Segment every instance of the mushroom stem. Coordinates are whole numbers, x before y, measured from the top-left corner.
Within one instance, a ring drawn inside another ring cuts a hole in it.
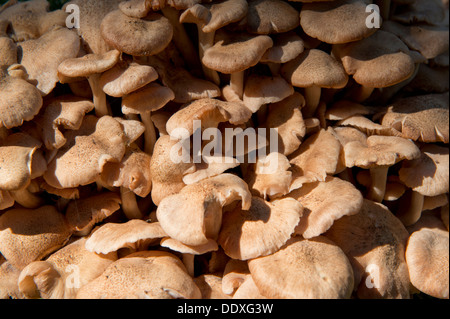
[[[100,78],[101,74],[94,74],[90,76],[89,75],[88,79],[93,95],[93,101],[95,109],[95,112],[98,117],[101,117],[105,115],[110,115],[110,111],[109,111],[106,99],[106,95],[100,85]]]
[[[25,208],[34,209],[39,207],[44,204],[44,200],[38,196],[30,192],[27,188],[25,188],[15,191],[11,191],[11,194],[15,201]]]
[[[405,211],[401,211],[396,215],[406,227],[412,225],[417,222],[420,218],[422,214],[423,205],[424,201],[424,195],[421,194],[415,191],[412,191],[409,206]]]
[[[321,87],[317,86],[310,86],[312,87],[308,87],[304,88],[306,105],[305,106],[302,110],[303,117],[308,118],[313,117],[318,106],[320,101],[321,95]]]
[[[182,261],[186,268],[188,273],[191,277],[194,277],[194,259],[195,255],[187,253],[183,253],[185,254],[182,254]]]
[[[244,83],[244,76],[245,72],[243,71],[239,71],[241,72],[232,73],[230,77],[230,86],[231,88],[237,95],[241,100],[243,99]]]
[[[279,75],[281,67],[281,65],[280,63],[268,62],[267,64],[271,72],[272,76],[276,76]]]
[[[131,220],[132,219],[142,219],[143,215],[139,208],[137,203],[136,196],[133,192],[128,189],[124,187],[120,187],[120,191],[122,204],[122,209],[127,218]]]
[[[150,155],[154,154],[153,153],[154,146],[156,142],[157,138],[156,137],[156,133],[153,121],[151,119],[151,113],[149,112],[145,112],[140,115],[141,116],[141,120],[145,127],[144,136],[145,143],[144,148],[144,152],[145,152]]]
[[[362,102],[366,100],[370,97],[373,92],[375,88],[363,86],[361,85],[352,96],[352,99],[356,102]]]
[[[214,42],[215,32],[211,32],[207,33],[202,31],[200,26],[198,26],[199,51],[199,56],[201,61],[202,59],[205,51],[211,47],[213,46]],[[205,76],[207,80],[212,81],[215,85],[220,85],[220,79],[218,74],[217,71],[211,69],[207,67],[202,63],[202,68]]]
[[[381,166],[379,167],[370,168],[371,182],[370,188],[366,197],[370,200],[381,203],[383,201],[385,192],[388,172],[389,166]]]

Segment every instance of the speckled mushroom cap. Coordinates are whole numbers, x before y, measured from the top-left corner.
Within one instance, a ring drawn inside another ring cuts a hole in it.
[[[234,259],[247,260],[272,254],[279,250],[291,236],[303,213],[303,208],[301,204],[292,198],[283,199],[272,202],[268,202],[258,197],[253,197],[250,209],[244,210],[239,206],[232,210],[225,213],[218,241],[221,246],[227,255]]]
[[[152,1],[144,0],[123,0],[119,5],[119,9],[126,15],[130,17],[139,18],[143,18],[148,15],[148,14],[152,9],[151,4],[152,6]]]
[[[7,37],[0,37],[0,66],[9,66],[18,62],[17,59],[17,53],[18,53],[17,49],[17,45],[15,44],[13,40]]]
[[[396,298],[409,299],[409,274],[405,259],[406,244],[409,234],[401,222],[383,205],[365,199],[362,208],[359,213],[351,216],[345,216],[340,219],[336,220],[325,236],[335,242],[347,255],[352,265],[355,276],[355,288],[358,298]]]
[[[304,213],[295,231],[295,233],[309,239],[324,234],[333,224],[337,220],[344,216],[348,216],[356,214],[361,210],[363,203],[363,197],[360,191],[352,184],[337,177],[329,176],[322,182],[308,183],[286,195],[286,197],[296,199],[301,205],[305,207]]]
[[[176,257],[170,253],[159,251],[150,251],[143,253],[136,253],[120,259],[110,265],[103,273],[103,274],[80,289],[77,295],[77,299],[118,299],[116,298],[141,299],[172,299],[176,298],[193,299],[197,299],[201,297],[201,292],[192,279],[187,273],[183,263]]]
[[[210,48],[206,50],[202,60],[205,66],[212,69],[225,74],[231,74],[245,70],[257,64],[268,49],[273,46],[273,41],[268,35],[252,35],[244,33],[233,34],[220,30],[218,30],[215,39],[215,44]],[[240,56],[240,59],[236,59],[235,56]]]
[[[316,49],[308,49],[300,53],[298,57],[284,64],[281,68],[281,74],[288,82],[297,87],[306,87],[317,86],[325,88],[341,88],[345,87],[348,81],[348,77],[341,63],[324,51]]]
[[[30,209],[12,209],[5,212],[0,218],[0,252],[11,264],[20,269],[32,262],[43,258],[52,252],[65,245],[71,234],[70,228],[65,220],[63,215],[57,211],[55,207],[51,206],[44,206],[36,210]]]
[[[413,232],[409,238],[405,254],[410,276],[411,284],[421,291],[436,298],[449,299],[449,233],[445,230],[440,230],[423,228]]]
[[[28,121],[34,118],[39,112],[43,104],[42,96],[36,87],[23,79],[10,76],[4,68],[0,68],[0,127],[4,127],[8,129],[22,125],[24,121]]]
[[[251,204],[251,195],[247,185],[243,180],[232,174],[221,174],[184,187],[179,193],[165,197],[160,203],[157,209],[157,218],[165,232],[171,237],[187,245],[195,246],[204,244],[210,239],[216,239],[220,230],[222,219],[222,208],[236,201],[241,201],[240,206],[247,210]]]
[[[248,6],[248,11],[246,19],[246,28],[248,32],[259,34],[267,34],[288,32],[299,26],[300,22],[299,16],[299,12],[288,3],[280,0],[250,0]]]
[[[418,158],[408,161],[404,161],[399,171],[400,180],[407,186],[413,190],[425,196],[434,196],[450,192],[449,191],[449,148],[432,144],[427,144],[421,147],[421,153]]]
[[[392,103],[389,107],[387,111],[380,120],[382,125],[393,127],[398,131],[406,138],[427,143],[438,142],[449,143],[449,96],[447,92],[442,94],[431,94],[402,98]]]
[[[303,40],[293,31],[273,35],[272,38],[274,43],[273,46],[266,51],[260,61],[260,62],[285,63],[292,60],[298,56],[299,54],[303,52],[305,45]]]
[[[378,30],[375,28],[367,28],[366,21],[368,15],[366,12],[367,1],[355,0],[336,0],[334,1],[315,1],[312,3],[304,3],[300,15],[300,24],[306,34],[321,41],[331,44],[346,43],[360,40],[369,36]]]
[[[107,223],[94,230],[87,240],[86,243],[86,249],[93,252],[104,254],[116,251],[122,248],[129,248],[134,249],[147,248],[148,245],[156,240],[167,236],[163,229],[161,227],[159,222],[148,223],[142,220],[134,219],[124,223]]]
[[[49,163],[48,168],[44,175],[45,181],[51,186],[58,188],[77,187],[81,185],[87,185],[96,181],[99,177],[104,165],[110,161],[120,162],[125,154],[126,148],[126,138],[123,127],[120,123],[110,116],[104,116],[100,118],[90,115],[85,117],[79,130],[68,131],[66,134],[67,142],[64,146],[59,149],[54,159]]]
[[[158,13],[152,13],[141,19],[129,17],[124,14],[119,10],[115,10],[108,14],[103,20],[100,27],[102,36],[106,43],[120,51],[135,56],[146,56],[158,54],[165,49],[172,39],[173,35],[173,28],[168,19]]]
[[[312,239],[307,239],[297,236],[288,241],[280,250],[270,255],[253,259],[248,261],[249,268],[253,279],[261,294],[267,298],[288,299],[339,299],[350,298],[354,283],[352,267],[344,252],[332,241],[322,236]],[[328,262],[333,259],[333,263]]]
[[[340,58],[347,74],[352,75],[354,80],[358,83],[366,87],[379,88],[388,87],[401,82],[408,78],[413,74],[415,66],[414,62],[409,53],[409,49],[398,37],[391,33],[379,29],[377,32],[366,38],[359,41],[342,44],[333,45],[333,53],[336,58]]]

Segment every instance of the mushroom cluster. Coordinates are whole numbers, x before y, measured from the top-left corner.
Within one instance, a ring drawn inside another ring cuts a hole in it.
[[[449,8],[447,0],[315,0],[72,0],[51,12],[48,0],[8,1],[0,4],[0,298],[88,299],[108,298],[263,299],[411,298],[424,295],[448,300],[449,296]],[[245,132],[266,129],[256,144],[235,145],[231,153],[218,146],[228,143],[226,132]]]

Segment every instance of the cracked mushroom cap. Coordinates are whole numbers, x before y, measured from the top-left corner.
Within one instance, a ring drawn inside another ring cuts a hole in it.
[[[246,19],[246,28],[249,33],[262,34],[284,33],[292,30],[298,27],[300,24],[299,12],[288,3],[280,0],[250,0],[248,4],[248,11]]]
[[[108,223],[101,226],[95,230],[93,232],[86,241],[86,249],[99,254],[107,254],[111,252],[117,251],[122,248],[128,248],[134,250],[139,250],[147,248],[151,244],[160,238],[167,237],[167,235],[161,227],[159,222],[149,223],[145,221],[137,219],[133,219],[125,223]]]
[[[449,143],[449,97],[448,92],[441,94],[430,94],[403,98],[396,101],[389,106],[387,112],[381,117],[381,125],[392,127],[401,133],[405,137],[413,140],[427,143],[440,142]]]
[[[304,212],[299,224],[296,228],[295,233],[309,239],[324,234],[333,224],[337,220],[344,216],[348,216],[356,214],[361,210],[363,203],[363,197],[361,193],[353,184],[335,177],[330,176],[324,181],[305,184],[300,189],[296,189],[285,197],[292,198],[298,201],[304,208]]]
[[[17,63],[18,61],[18,50],[17,46],[12,39],[11,39],[7,37],[0,37],[0,66],[9,66]]]
[[[64,95],[46,101],[43,112],[36,118],[41,134],[44,145],[49,150],[61,148],[66,142],[67,140],[64,135],[64,130],[75,130],[79,129],[86,113],[88,113],[94,109],[94,104],[89,100],[80,97],[69,95]]]
[[[65,219],[63,214],[59,213],[54,206],[44,206],[37,209],[12,209],[5,212],[0,218],[0,253],[12,264],[20,270],[33,261],[40,260],[63,246],[72,234],[71,230]]]
[[[249,269],[255,284],[262,295],[268,298],[293,299],[339,299],[350,298],[354,284],[353,273],[351,265],[345,254],[337,245],[327,238],[320,236],[313,239],[305,239],[299,236],[291,239],[278,251],[271,255],[257,258],[248,261]],[[328,262],[333,259],[333,263]]]
[[[120,162],[125,154],[126,150],[126,138],[123,127],[120,123],[110,116],[104,116],[100,118],[90,115],[85,117],[79,130],[68,131],[66,134],[67,141],[65,145],[59,149],[54,159],[48,164],[48,168],[44,175],[45,181],[51,186],[57,188],[70,188],[87,185],[94,182],[99,178],[103,168],[107,162]]]
[[[292,169],[292,182],[290,190],[293,190],[299,188],[304,184],[319,181],[324,181],[328,175],[332,175],[337,171],[342,145],[333,133],[333,130],[330,126],[327,130],[323,129],[307,138],[294,153],[289,156],[290,162]]]
[[[10,76],[4,68],[0,68],[0,127],[4,127],[8,129],[22,125],[24,121],[30,121],[38,114],[43,104],[43,100],[39,90],[33,85],[23,79]]]
[[[77,295],[77,299],[137,299],[172,299],[176,298],[191,299],[198,299],[202,296],[200,290],[196,285],[192,278],[187,274],[186,269],[183,264],[177,257],[170,253],[159,251],[148,251],[144,253],[136,253],[120,259],[109,265],[102,275],[98,277],[80,289]]]
[[[366,13],[367,1],[355,0],[336,0],[327,2],[317,1],[303,4],[300,14],[300,24],[306,34],[323,42],[331,44],[354,42],[367,37],[378,30],[375,28],[369,28],[365,25],[368,14]]]
[[[383,298],[410,299],[409,288],[410,282],[408,270],[405,259],[405,251],[409,233],[398,218],[393,215],[384,205],[365,199],[360,213],[350,216],[345,216],[335,221],[333,225],[325,235],[337,244],[347,255],[353,268],[355,276],[355,288],[357,296],[362,299],[371,298]]]
[[[449,192],[449,148],[432,144],[425,144],[421,149],[421,153],[419,157],[408,161],[404,161],[399,171],[400,180],[408,187],[414,191],[426,196],[435,196]]]
[[[120,51],[133,56],[148,56],[157,54],[164,50],[172,40],[173,34],[173,27],[169,20],[161,14],[153,12],[148,14],[146,17],[140,19],[127,16],[119,10],[111,11],[102,21],[100,27],[102,36],[106,43]]]
[[[356,82],[364,86],[374,88],[382,88],[392,86],[405,80],[411,77],[415,69],[415,65],[410,53],[409,49],[398,37],[391,33],[379,29],[377,32],[362,40],[350,43],[333,45],[332,51],[335,57],[341,60],[347,74],[351,75]]]
[[[225,213],[218,241],[221,246],[227,255],[234,259],[247,260],[272,254],[279,250],[288,240],[294,232],[295,228],[299,222],[303,212],[303,207],[300,203],[293,199],[289,198],[268,202],[258,197],[252,197],[251,206],[248,210],[244,210],[239,206],[232,210]]]
[[[203,64],[209,68],[225,74],[231,74],[243,71],[257,64],[268,49],[273,46],[273,41],[268,35],[252,35],[244,33],[227,33],[222,30],[218,30],[215,39],[215,44],[210,48],[206,50],[202,59]],[[241,57],[237,60],[236,56]]]
[[[290,83],[294,86],[306,88],[306,87],[317,86],[325,88],[342,88],[346,86],[348,81],[348,77],[341,63],[329,54],[321,50],[315,49],[306,49],[294,59],[284,64],[281,68],[281,75]]]
[[[42,95],[48,95],[55,87],[59,81],[58,72],[58,67],[64,60],[75,58],[80,50],[80,41],[79,37],[74,31],[61,27],[54,28],[37,39],[21,42],[18,46],[21,51],[21,57],[20,62],[24,67],[29,76],[28,80],[32,82],[36,82],[36,87],[40,90]]]
[[[243,180],[232,174],[221,174],[184,187],[179,193],[165,197],[160,203],[157,209],[157,218],[165,232],[171,237],[187,245],[197,246],[207,243],[208,239],[216,239],[219,233],[222,222],[222,208],[236,201],[242,201],[241,205],[243,209],[248,209],[251,204],[251,195],[247,185]]]
[[[78,289],[82,287],[101,275],[106,268],[112,263],[117,260],[117,254],[113,253],[102,255],[91,252],[85,249],[86,238],[81,238],[64,247],[52,254],[44,261],[40,261],[32,262],[23,269],[18,280],[18,285],[21,293],[27,298],[60,299],[71,299],[75,298]],[[77,277],[72,279],[76,275]]]

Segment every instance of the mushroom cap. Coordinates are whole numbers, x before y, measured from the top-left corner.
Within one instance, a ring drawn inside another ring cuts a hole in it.
[[[427,143],[438,142],[449,143],[449,97],[448,92],[441,94],[429,94],[412,97],[408,97],[397,100],[389,107],[386,113],[382,116],[381,125],[392,127],[403,134],[404,138],[409,138],[415,141],[419,141]]]
[[[341,63],[324,51],[316,49],[306,49],[294,59],[284,64],[281,68],[281,74],[288,82],[297,87],[306,87],[317,86],[325,88],[342,88],[346,86],[348,81],[348,77]]]
[[[107,267],[103,274],[92,281],[80,289],[77,295],[77,299],[109,299],[126,298],[133,299],[137,298],[144,299],[172,299],[176,298],[193,299],[197,299],[201,297],[201,292],[187,272],[182,262],[172,254],[160,251],[150,251],[143,253],[138,253],[119,259]]]
[[[103,20],[100,27],[102,36],[106,43],[120,51],[133,56],[148,56],[157,54],[165,49],[172,39],[173,35],[173,27],[167,18],[160,14],[152,12],[145,17],[140,19],[127,16],[119,10],[111,11]]]
[[[348,100],[338,100],[331,105],[327,107],[325,114],[325,119],[333,121],[337,121],[344,120],[354,115],[372,115],[375,111],[371,107],[358,103]]]
[[[7,37],[0,37],[0,66],[9,66],[18,62],[17,59],[18,50],[17,46],[12,39],[11,39]]]
[[[344,146],[345,164],[348,167],[355,167],[368,168],[380,166],[391,166],[405,159],[412,160],[420,157],[420,150],[412,141],[401,137],[389,136],[373,135],[368,137],[365,144],[358,141],[351,141]]]
[[[25,68],[30,81],[36,81],[36,86],[44,96],[49,94],[55,87],[59,81],[58,74],[58,67],[63,61],[76,57],[80,49],[80,40],[78,35],[73,31],[66,28],[57,27],[43,35],[37,39],[21,42],[18,46],[21,51],[21,57],[20,62]]]
[[[299,236],[291,239],[278,251],[270,255],[253,259],[248,261],[249,268],[253,279],[261,294],[267,298],[300,299],[335,299],[350,298],[354,285],[352,268],[344,252],[332,241],[322,236],[312,239],[304,239]],[[333,263],[328,262],[333,259]]]
[[[71,230],[64,218],[64,215],[58,212],[54,206],[44,206],[35,210],[31,209],[12,209],[5,212],[0,218],[0,252],[7,260],[17,268],[22,269],[31,262],[42,259],[52,252],[57,250],[65,244],[71,235]]]
[[[399,219],[394,216],[384,205],[365,199],[362,208],[358,214],[343,217],[335,221],[333,225],[325,235],[338,245],[348,257],[352,265],[355,276],[355,289],[358,297],[363,299],[368,298],[409,298],[409,276],[405,258],[406,244],[409,234]]]
[[[105,164],[110,161],[116,162],[120,162],[125,154],[126,148],[125,144],[126,140],[123,127],[120,123],[110,116],[103,116],[100,119],[92,115],[86,116],[79,130],[68,131],[66,134],[67,142],[64,146],[59,149],[54,159],[49,163],[48,168],[44,175],[45,181],[51,186],[58,188],[68,188],[87,185],[94,182],[98,179]]]
[[[298,27],[300,23],[299,12],[288,3],[280,0],[250,0],[248,4],[248,10],[246,22],[246,28],[249,33],[264,34],[281,33],[290,31]]]
[[[294,153],[289,156],[293,174],[292,177],[291,191],[295,189],[300,188],[303,184],[318,181],[325,181],[326,177],[335,173],[337,169],[342,146],[338,139],[335,136],[332,131],[333,130],[330,126],[327,130],[323,129],[307,138]]]
[[[203,64],[209,68],[225,74],[231,74],[243,71],[257,64],[268,49],[273,46],[273,41],[268,35],[252,35],[243,33],[235,34],[226,33],[225,31],[219,30],[216,34],[214,45],[206,50],[202,59]],[[236,55],[241,58],[236,59]]]
[[[268,202],[258,197],[253,197],[249,210],[244,210],[239,206],[225,214],[218,240],[219,243],[227,255],[234,259],[247,260],[272,254],[279,250],[287,241],[293,233],[296,226],[299,222],[303,212],[303,207],[296,200],[289,198],[279,200],[272,202]]]
[[[134,219],[124,223],[107,223],[94,230],[86,242],[86,249],[99,254],[107,254],[111,252],[117,251],[122,248],[130,248],[135,249],[147,246],[156,239],[159,239],[167,236],[163,229],[161,227],[159,222],[148,223],[142,220]]]
[[[445,12],[445,2],[438,0],[433,0],[429,1],[423,0],[418,0],[416,1],[405,1],[400,4],[404,5],[393,15],[391,19],[407,25],[414,23],[424,23],[432,25],[438,25],[444,23],[446,15]]]
[[[139,18],[143,18],[148,15],[151,9],[152,11],[151,3],[153,1],[143,0],[125,0],[127,1],[122,1],[119,5],[119,9],[126,15],[130,17]]]
[[[389,87],[410,78],[414,71],[415,65],[408,48],[398,37],[391,33],[379,29],[377,32],[362,40],[350,43],[333,45],[332,52],[336,58],[340,58],[347,74],[352,75],[354,80],[363,86],[377,88]]]
[[[0,276],[2,279],[0,283],[0,298],[4,299],[17,299],[24,298],[20,291],[17,283],[21,272],[21,270],[16,268],[12,264],[5,260],[2,255],[0,258]]]
[[[379,124],[374,122],[366,117],[362,115],[352,115],[336,123],[336,125],[341,126],[351,126],[357,128],[362,131],[369,135],[395,136],[401,136],[402,134],[395,129],[391,127]]]
[[[427,294],[436,298],[449,299],[449,235],[447,231],[438,231],[425,228],[417,231],[413,232],[409,238],[405,254],[410,276],[411,283],[414,287]]]
[[[120,209],[121,197],[117,194],[112,192],[108,192],[81,199],[76,199],[68,203],[65,214],[68,224],[76,231],[82,231],[86,229],[90,229],[93,225],[99,223]]]
[[[210,156],[202,155],[202,163],[196,163],[196,168],[195,172],[190,173],[186,174],[183,178],[183,182],[188,185],[192,184],[207,178],[219,175],[230,169],[238,167],[240,165],[239,161],[232,157],[216,156]]]
[[[9,191],[0,190],[0,210],[4,210],[13,206],[15,202],[14,198],[12,196]]]
[[[183,254],[202,255],[213,251],[217,251],[219,247],[215,240],[209,239],[207,243],[202,245],[194,246],[186,245],[175,239],[169,237],[161,238],[160,245],[161,247],[165,247]]]
[[[374,28],[369,28],[366,26],[367,12],[366,14],[367,1],[355,0],[335,0],[326,2],[316,1],[309,3],[304,3],[300,15],[300,24],[306,34],[321,41],[331,44],[346,43],[357,41],[367,37],[374,33],[378,29]]]
[[[449,191],[449,148],[432,144],[425,144],[421,149],[421,154],[418,158],[408,161],[404,161],[398,173],[401,181],[407,186],[413,190],[425,196],[434,196],[450,192]]]
[[[223,293],[221,289],[222,285],[222,277],[218,274],[203,274],[194,278],[194,281],[201,291],[202,295],[201,299],[230,299],[231,297]]]
[[[9,76],[4,68],[0,68],[0,127],[4,127],[8,129],[22,125],[24,121],[32,120],[39,112],[43,104],[42,97],[39,90],[33,85],[23,79]]]
[[[122,98],[122,113],[127,114],[142,114],[142,113],[155,111],[165,106],[167,103],[175,98],[174,92],[169,88],[156,83],[149,83],[149,84],[140,89],[133,92],[127,95]]]
[[[117,97],[122,97],[145,86],[149,83],[158,79],[158,73],[152,66],[142,65],[135,62],[129,63],[118,63],[112,68],[103,73],[100,78],[100,86],[102,87],[104,92],[110,96]]]
[[[363,205],[363,197],[360,191],[351,183],[332,176],[328,176],[325,181],[319,182],[308,183],[286,195],[286,198],[292,198],[298,201],[305,209],[299,224],[296,228],[295,233],[309,239],[324,234],[333,224],[337,220],[344,216],[348,216],[356,214],[360,211]]]
[[[260,60],[260,62],[285,63],[292,60],[304,51],[304,41],[293,31],[289,31],[291,32],[286,32],[272,36],[274,45],[266,51],[263,56]]]
[[[280,102],[294,93],[294,88],[286,82],[286,80],[280,76],[268,76],[252,74],[246,79],[244,87],[243,97],[243,101],[247,108],[248,108],[254,113],[258,111],[262,105]]]
[[[157,218],[165,232],[171,237],[187,245],[196,246],[207,243],[208,239],[216,239],[220,230],[222,218],[222,208],[238,200],[242,201],[241,205],[244,209],[248,209],[251,204],[251,195],[247,185],[243,180],[232,174],[222,174],[217,176],[205,179],[196,183],[185,186],[179,193],[165,197],[160,203],[157,209]]]

